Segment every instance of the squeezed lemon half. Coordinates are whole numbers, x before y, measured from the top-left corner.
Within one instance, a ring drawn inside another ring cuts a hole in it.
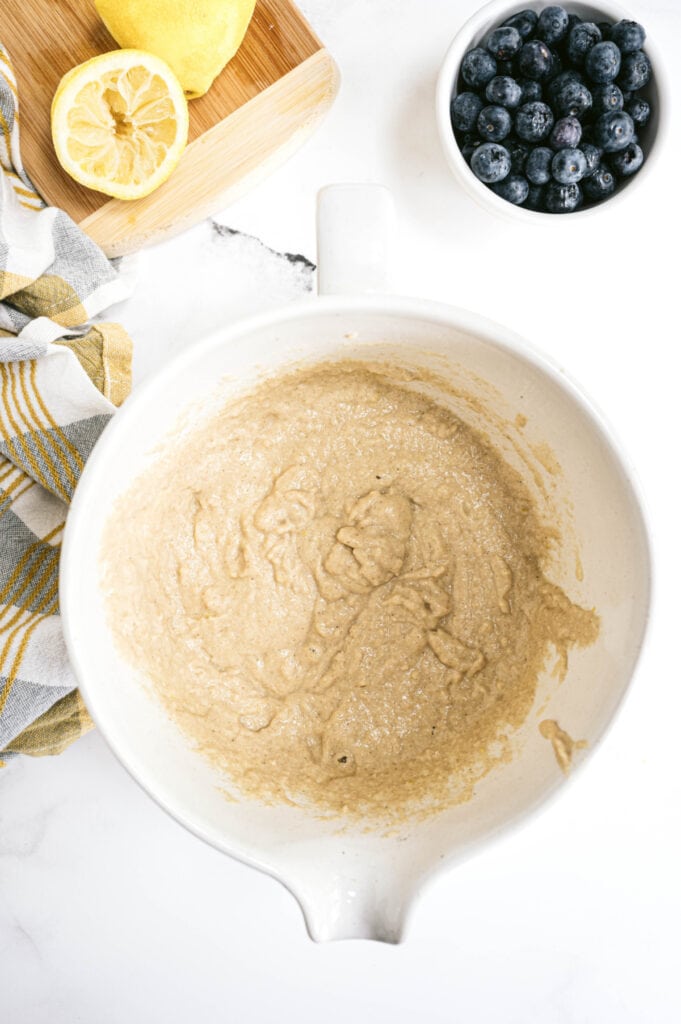
[[[51,115],[52,137],[57,157],[64,170],[76,180],[87,187],[123,200],[133,200],[148,195],[167,179],[179,160],[186,145],[188,128],[188,109],[182,86],[169,66],[159,58],[142,50],[124,49],[99,55],[74,68],[63,77],[53,99]]]

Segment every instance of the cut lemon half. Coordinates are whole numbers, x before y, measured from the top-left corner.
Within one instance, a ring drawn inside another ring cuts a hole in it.
[[[77,181],[90,188],[123,200],[137,199],[149,194],[166,180],[178,162],[186,145],[188,128],[188,106],[182,87],[172,69],[160,58],[140,50],[124,49],[102,54],[74,68],[63,77],[53,99],[51,115],[52,137],[57,157],[64,170]]]

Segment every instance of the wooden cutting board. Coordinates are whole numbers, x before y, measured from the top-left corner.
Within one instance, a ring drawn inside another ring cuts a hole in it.
[[[92,0],[3,0],[0,15],[0,39],[12,58],[18,81],[22,157],[27,172],[46,201],[62,208],[111,256],[120,256],[175,233],[221,209],[285,159],[313,130],[333,101],[340,81],[335,63],[291,0],[259,0],[242,47],[202,98],[190,101],[189,145],[168,182],[146,198],[126,203],[79,186],[62,170],[54,154],[50,130],[50,105],[60,77],[75,65],[117,46],[97,15]]]

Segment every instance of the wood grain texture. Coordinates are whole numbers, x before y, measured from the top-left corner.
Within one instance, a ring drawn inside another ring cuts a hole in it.
[[[25,168],[47,202],[65,209],[111,256],[133,251],[143,244],[179,230],[219,209],[287,155],[293,147],[303,141],[332,102],[338,86],[337,67],[291,0],[259,0],[242,46],[203,97],[190,102],[189,146],[169,181],[148,198],[126,203],[87,189],[72,180],[58,164],[51,141],[50,112],[52,98],[61,77],[75,65],[117,46],[97,15],[92,0],[3,0],[0,12],[0,38],[12,58],[19,85],[21,147]]]

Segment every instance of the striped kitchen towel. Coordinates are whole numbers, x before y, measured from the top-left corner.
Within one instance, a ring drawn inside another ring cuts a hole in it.
[[[58,599],[60,541],[67,508],[82,468],[102,429],[129,390],[131,371],[131,341],[118,324],[90,321],[105,308],[130,294],[129,280],[62,210],[44,205],[23,168],[19,150],[19,114],[16,81],[9,56],[0,45],[0,765],[14,753],[43,754],[58,752],[90,726],[69,666],[60,625]]]

